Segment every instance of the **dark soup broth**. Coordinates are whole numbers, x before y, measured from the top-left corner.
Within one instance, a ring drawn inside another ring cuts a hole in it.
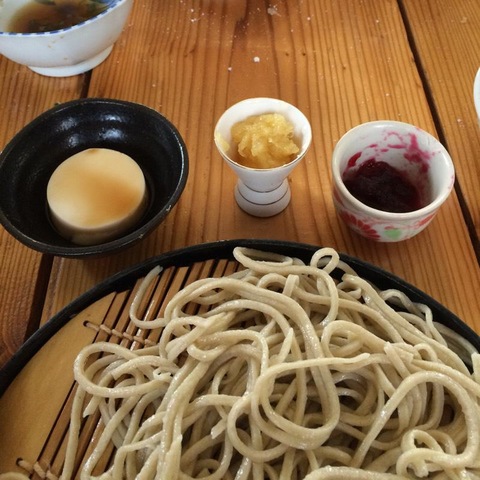
[[[108,5],[104,3],[92,0],[37,0],[31,2],[20,8],[11,21],[8,30],[12,32],[21,33],[37,33],[57,30],[73,26],[97,15],[106,9]]]

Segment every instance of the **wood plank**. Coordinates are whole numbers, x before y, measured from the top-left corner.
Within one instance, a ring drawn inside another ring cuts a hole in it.
[[[1,260],[0,279],[0,368],[23,342],[31,324],[39,324],[39,311],[43,302],[46,278],[41,269],[41,255],[23,246],[0,226],[0,256]],[[20,66],[1,56],[0,61],[0,110],[2,117],[0,124],[0,151],[4,148],[11,138],[23,127],[37,116],[57,103],[77,98],[81,95],[86,76],[82,76],[60,79],[47,78],[34,73],[26,67]],[[47,277],[49,268],[48,260],[45,265]]]
[[[83,327],[84,322],[104,318],[114,298],[114,294],[103,298],[83,311],[68,323],[41,349],[16,378],[5,395],[1,397],[0,422],[0,438],[9,440],[0,449],[0,473],[15,470],[16,457],[30,461],[39,457],[42,449],[50,434],[51,430],[73,384],[73,361],[81,348],[93,342],[97,331]],[[63,422],[66,428],[69,422],[69,410],[64,413],[66,417]],[[32,425],[35,425],[35,435],[31,435]],[[18,415],[20,404],[22,415]],[[55,443],[59,442],[58,438],[54,438]]]
[[[440,133],[453,158],[457,174],[458,187],[465,200],[472,222],[478,249],[478,238],[480,231],[480,207],[478,183],[480,176],[480,164],[478,160],[480,149],[480,130],[473,102],[473,82],[480,65],[480,8],[477,0],[427,0],[420,2],[413,0],[402,0],[407,20],[426,82],[431,93],[434,108],[441,126]]]
[[[150,256],[178,247],[229,238],[277,238],[329,246],[384,267],[429,293],[480,331],[478,316],[480,300],[472,294],[471,286],[479,284],[480,274],[457,197],[453,193],[429,228],[414,239],[398,244],[376,244],[359,237],[348,230],[336,216],[331,199],[330,156],[336,142],[345,131],[361,122],[385,118],[413,123],[437,136],[435,125],[407,37],[397,1],[313,0],[280,2],[273,11],[261,0],[159,2],[140,0],[135,3],[129,27],[109,59],[94,71],[88,95],[117,97],[146,104],[160,111],[178,127],[187,144],[191,159],[189,180],[181,199],[164,223],[149,237],[133,248],[101,260],[60,260],[54,262],[54,272],[43,316],[44,321],[76,296],[113,273]],[[267,219],[251,217],[240,210],[233,199],[234,175],[223,163],[212,141],[213,129],[217,119],[228,106],[242,98],[263,95],[278,97],[297,105],[310,119],[313,130],[313,144],[304,161],[291,176],[292,202],[282,214]]]

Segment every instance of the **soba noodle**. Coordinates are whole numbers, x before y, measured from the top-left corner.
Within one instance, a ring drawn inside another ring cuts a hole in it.
[[[131,350],[116,344],[98,343],[84,347],[73,365],[78,388],[73,407],[63,479],[71,479],[77,465],[77,447],[82,418],[100,412],[104,427],[82,468],[81,478],[120,479],[294,479],[318,480],[322,479],[480,478],[480,356],[454,334],[437,325],[428,307],[412,303],[403,293],[394,290],[378,291],[343,262],[332,248],[318,250],[307,265],[293,258],[236,247],[233,255],[244,268],[231,276],[198,280],[179,291],[168,303],[161,318],[142,320],[137,313],[149,286],[160,273],[156,268],[146,277],[131,307],[130,318],[140,328],[161,331],[157,345]],[[331,276],[335,268],[344,272],[340,283]]]

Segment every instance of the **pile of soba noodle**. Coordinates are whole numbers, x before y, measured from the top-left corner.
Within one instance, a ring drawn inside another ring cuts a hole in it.
[[[161,319],[141,320],[136,316],[148,286],[160,272],[155,268],[145,279],[130,310],[131,319],[141,329],[160,329],[159,344],[134,350],[108,343],[90,344],[78,356],[73,371],[79,386],[73,409],[63,479],[71,478],[76,467],[77,437],[83,417],[100,411],[105,426],[92,453],[82,467],[82,478],[121,479],[308,479],[383,479],[406,478],[467,479],[480,478],[480,355],[444,327],[436,324],[427,306],[414,304],[399,291],[379,291],[354,273],[331,248],[317,251],[308,266],[296,259],[237,247],[233,253],[244,269],[227,277],[199,280],[179,291],[169,302]],[[103,473],[100,469],[113,442],[116,451]],[[330,274],[337,267],[345,273],[339,283]]]

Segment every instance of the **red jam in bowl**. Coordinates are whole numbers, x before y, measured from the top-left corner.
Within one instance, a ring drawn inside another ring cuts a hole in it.
[[[404,213],[417,210],[425,206],[423,202],[419,189],[410,181],[404,173],[384,161],[378,160],[371,158],[362,163],[357,169],[349,169],[344,173],[343,181],[349,192],[361,202],[368,206],[379,210],[397,213]]]

